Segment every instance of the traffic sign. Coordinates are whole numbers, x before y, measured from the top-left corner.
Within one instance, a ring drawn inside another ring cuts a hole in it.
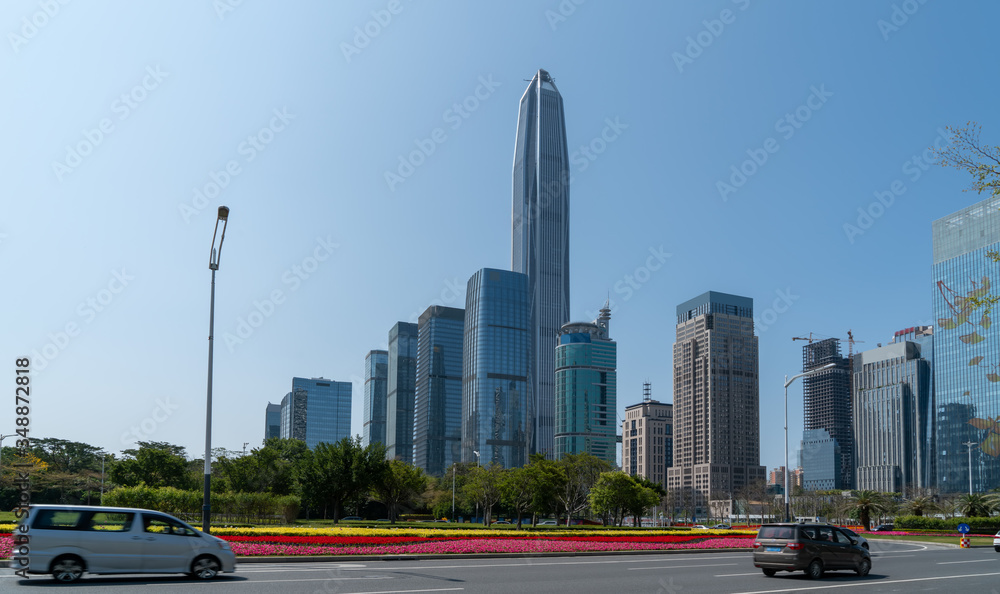
[[[965,534],[969,533],[971,529],[969,525],[965,523],[960,523],[958,526],[958,531],[963,534]]]

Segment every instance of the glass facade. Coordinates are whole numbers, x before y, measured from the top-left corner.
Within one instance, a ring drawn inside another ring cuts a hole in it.
[[[937,487],[944,493],[969,492],[971,467],[971,491],[984,492],[1000,487],[1000,376],[996,367],[1000,359],[1000,328],[992,320],[993,313],[971,306],[967,298],[997,294],[1000,278],[997,265],[986,252],[1000,250],[1000,199],[990,198],[933,222],[933,309],[936,322],[933,367],[936,413]],[[972,451],[970,463],[967,443],[971,443]]]
[[[855,476],[854,465],[854,430],[852,420],[851,375],[849,358],[841,356],[840,341],[834,337],[805,345],[803,349],[803,373],[833,363],[835,367],[803,378],[804,430],[825,429],[830,437],[837,442],[839,452],[838,475],[833,488],[851,489],[854,485]],[[805,481],[809,484],[811,472],[817,471],[826,476],[829,472],[826,458],[806,455],[801,461]],[[823,468],[812,468],[811,461],[823,464]]]
[[[465,310],[440,306],[431,306],[419,317],[418,328],[417,373],[414,411],[413,464],[431,475],[440,476],[450,469],[453,463],[461,460],[462,363],[465,316]]]
[[[388,352],[381,350],[372,350],[367,355],[365,359],[364,402],[362,444],[364,448],[373,443],[386,443],[386,413],[388,362]]]
[[[841,459],[841,449],[836,439],[832,438],[829,432],[825,428],[817,429],[804,429],[799,458],[800,464],[803,468],[803,488],[808,491],[825,490],[830,490],[842,488],[842,480],[840,463]],[[806,468],[810,469],[807,473]]]
[[[529,309],[527,276],[516,272],[483,268],[472,276],[467,284],[463,354],[462,395],[462,462],[495,463],[507,468],[524,466],[527,462],[533,422],[528,380],[529,352]]]
[[[307,446],[311,449],[321,442],[334,443],[350,435],[352,388],[351,382],[340,382],[319,378],[306,379],[295,377],[292,383],[292,390],[283,399],[281,405],[281,437],[287,439],[298,439],[306,442]]]
[[[266,410],[265,431],[264,440],[280,437],[281,429],[281,404],[276,404],[268,403]]]
[[[556,349],[555,438],[555,459],[562,459],[565,455],[585,452],[615,465],[617,456],[616,343],[608,337],[609,310],[603,309],[601,318],[594,323],[568,323],[563,326]]]
[[[387,389],[386,408],[386,433],[387,459],[396,459],[412,464],[413,439],[413,420],[416,374],[418,331],[417,324],[403,322],[399,322],[390,329],[388,344]]]
[[[914,488],[934,487],[934,446],[933,425],[934,415],[931,377],[932,343],[931,327],[922,327],[919,342],[902,339],[899,332],[894,343],[854,355],[854,418],[857,458],[857,488],[885,492],[898,492],[908,498]]]
[[[539,69],[520,100],[513,170],[512,230],[512,271],[527,274],[530,312],[530,366],[528,372],[533,405],[532,451],[552,454],[554,441],[555,338],[564,323],[569,322],[569,164],[563,102],[551,76],[544,70]]]

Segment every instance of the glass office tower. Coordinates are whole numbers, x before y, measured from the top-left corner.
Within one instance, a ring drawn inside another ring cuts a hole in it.
[[[556,352],[555,419],[555,459],[561,459],[568,454],[587,453],[604,460],[613,466],[617,463],[616,343],[609,338],[610,310],[607,303],[594,323],[579,322],[566,324],[562,327]]]
[[[413,434],[413,420],[416,374],[417,342],[418,337],[417,324],[403,322],[399,322],[390,329],[388,344],[387,388],[386,409],[386,432],[387,460],[397,459],[412,464]]]
[[[372,350],[365,357],[364,403],[362,444],[365,448],[372,443],[386,443],[386,413],[388,362],[388,352],[383,350]]]
[[[532,410],[529,406],[528,364],[530,331],[529,323],[528,280],[526,275],[504,270],[482,269],[472,276],[467,284],[463,357],[462,406],[462,461],[485,464],[492,462],[508,468],[524,466],[527,462],[532,428]]]
[[[414,411],[413,464],[431,475],[441,476],[461,459],[462,364],[465,314],[463,309],[432,305],[419,317],[415,398]]]
[[[266,409],[265,433],[264,440],[280,437],[281,415],[281,404],[276,404],[268,403]]]
[[[311,449],[321,442],[334,443],[350,435],[352,387],[351,382],[341,382],[318,378],[307,379],[294,377],[292,389],[281,401],[281,437],[285,439],[298,439],[306,442],[307,446]]]
[[[544,70],[538,70],[520,101],[513,170],[512,235],[512,271],[527,274],[530,312],[530,366],[528,372],[535,427],[531,445],[532,451],[552,454],[554,433],[555,336],[569,319],[569,165],[563,102],[551,76]]]
[[[997,264],[987,253],[1000,250],[1000,198],[990,198],[935,221],[932,226],[933,240],[933,308],[936,321],[933,368],[937,417],[936,421],[937,475],[938,488],[945,493],[969,492],[970,486],[973,492],[985,492],[1000,486],[1000,377],[997,366],[1000,361],[1000,326],[993,321],[997,308],[990,312],[972,306],[966,298],[1000,294],[1000,277]],[[972,448],[970,466],[968,447]]]
[[[826,455],[812,455],[806,445],[826,443],[819,433],[811,439],[803,439],[803,455],[800,460],[807,490],[821,480],[824,485],[831,484],[826,489],[851,489],[854,485],[854,435],[852,425],[852,409],[850,363],[848,358],[841,356],[840,341],[833,337],[803,346],[803,373],[832,363],[836,366],[803,378],[804,430],[826,430],[826,436],[836,441],[839,458],[832,458]],[[827,476],[834,476],[834,482],[829,484]],[[824,477],[815,481],[813,475]]]

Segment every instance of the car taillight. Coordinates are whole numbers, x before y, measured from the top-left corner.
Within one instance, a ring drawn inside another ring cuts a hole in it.
[[[787,549],[795,550],[802,549],[804,545],[801,543],[795,542],[791,542],[786,545]]]
[[[754,541],[752,544],[752,548],[756,549],[760,547],[761,545],[761,543],[757,541]]]

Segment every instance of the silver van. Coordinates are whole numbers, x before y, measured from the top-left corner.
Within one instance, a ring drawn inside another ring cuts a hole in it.
[[[206,534],[167,514],[145,509],[60,505],[33,505],[25,521],[28,526],[28,566],[24,567],[13,559],[10,566],[37,574],[51,574],[59,582],[75,582],[86,572],[94,574],[185,573],[200,579],[213,579],[220,572],[235,572],[235,556],[229,544],[220,538]]]

